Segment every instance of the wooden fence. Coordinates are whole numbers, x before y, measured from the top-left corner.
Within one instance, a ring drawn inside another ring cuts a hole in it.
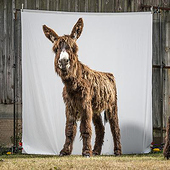
[[[154,9],[155,13],[153,16],[153,125],[155,132],[155,137],[160,137],[161,133],[164,129],[166,125],[167,118],[170,114],[170,11],[167,9],[170,8],[170,0],[0,0],[0,119],[3,119],[2,115],[3,111],[4,103],[6,106],[13,104],[15,101],[14,109],[11,110],[11,116],[15,110],[18,116],[19,108],[22,104],[22,79],[21,60],[22,62],[21,53],[21,19],[20,12],[16,9],[21,9],[23,3],[24,9],[43,10],[55,11],[82,12],[135,12],[150,11],[150,8],[146,7],[141,7],[144,5],[160,7],[165,7],[162,10],[158,9]]]

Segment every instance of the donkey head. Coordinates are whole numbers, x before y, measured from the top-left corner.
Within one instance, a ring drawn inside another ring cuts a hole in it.
[[[58,36],[57,33],[45,25],[43,25],[43,30],[45,35],[53,44],[53,50],[55,54],[55,69],[57,73],[61,76],[61,75],[65,75],[69,74],[69,72],[73,71],[73,70],[76,66],[76,61],[78,60],[77,55],[78,47],[76,43],[76,41],[80,36],[82,32],[83,28],[83,22],[82,18],[79,18],[79,19],[75,25],[74,26],[70,35]]]

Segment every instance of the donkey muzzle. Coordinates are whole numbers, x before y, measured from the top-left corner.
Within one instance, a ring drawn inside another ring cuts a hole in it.
[[[69,60],[67,59],[59,59],[58,64],[59,64],[59,68],[63,71],[68,71],[66,70],[70,67]]]
[[[58,61],[59,67],[62,71],[67,71],[67,70],[70,66],[69,55],[65,49],[62,49],[61,54],[60,52],[60,57]]]

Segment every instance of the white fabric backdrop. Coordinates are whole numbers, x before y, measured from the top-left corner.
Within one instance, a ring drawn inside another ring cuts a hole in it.
[[[65,138],[65,109],[62,97],[62,91],[63,85],[60,79],[56,74],[54,70],[54,55],[52,51],[52,44],[45,36],[42,30],[42,25],[45,24],[55,30],[58,35],[70,34],[72,28],[80,16],[84,21],[84,30],[77,42],[79,47],[79,60],[90,67],[99,71],[110,72],[114,74],[117,82],[118,96],[118,109],[119,121],[121,132],[121,140],[123,152],[127,154],[136,153],[146,153],[150,151],[150,144],[152,141],[152,14],[147,12],[141,13],[94,14],[84,13],[71,13],[32,11],[25,10],[21,13],[22,19],[22,58],[23,92],[23,144],[24,152],[30,154],[58,154],[62,148]],[[105,136],[102,154],[113,154],[113,142],[108,122],[105,126]],[[78,125],[77,135],[74,144],[73,154],[81,154],[82,146],[80,139],[79,127]],[[92,144],[94,144],[94,128],[93,130]]]

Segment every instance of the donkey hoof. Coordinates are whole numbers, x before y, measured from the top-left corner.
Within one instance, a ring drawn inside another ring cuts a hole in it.
[[[101,154],[97,151],[93,151],[93,156],[97,156]]]
[[[88,158],[90,158],[90,155],[83,155],[83,157]]]
[[[93,156],[88,152],[86,152],[82,154],[83,157],[90,158],[90,156]]]
[[[83,152],[82,155],[83,157],[90,158],[92,155],[92,151],[87,150]]]
[[[121,152],[119,151],[118,151],[114,153],[116,157],[119,156],[121,156]]]
[[[65,154],[61,153],[59,155],[60,157],[67,156]]]
[[[68,153],[62,152],[58,155],[61,157],[69,155]]]

